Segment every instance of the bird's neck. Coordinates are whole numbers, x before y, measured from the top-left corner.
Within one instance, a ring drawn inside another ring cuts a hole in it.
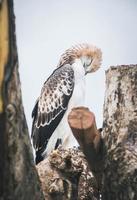
[[[74,63],[73,64],[73,68],[75,76],[75,77],[80,78],[85,76],[85,72],[84,68],[80,59],[76,59]]]

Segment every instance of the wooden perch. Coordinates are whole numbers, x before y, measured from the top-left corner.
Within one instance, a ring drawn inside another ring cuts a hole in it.
[[[75,137],[79,143],[84,153],[85,154],[90,167],[97,180],[99,189],[101,188],[101,175],[103,170],[102,153],[102,142],[101,135],[97,129],[95,119],[95,117],[93,113],[88,110],[90,109],[83,107],[79,107],[72,109],[68,117],[68,122]]]

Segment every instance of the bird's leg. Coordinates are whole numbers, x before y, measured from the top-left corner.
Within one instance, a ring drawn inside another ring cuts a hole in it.
[[[62,145],[62,139],[60,138],[58,138],[56,143],[55,146],[55,150],[60,146]]]

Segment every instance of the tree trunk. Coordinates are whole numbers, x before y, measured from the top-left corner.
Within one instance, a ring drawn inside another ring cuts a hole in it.
[[[105,161],[104,169],[103,188],[102,190],[103,194],[103,200],[137,200],[137,65],[133,65],[129,66],[123,66],[111,67],[106,73],[106,92],[104,106],[104,121],[103,126],[104,144],[104,150],[106,154]]]
[[[29,135],[23,108],[22,103],[21,95],[20,82],[18,71],[18,61],[16,44],[15,31],[15,21],[13,10],[13,4],[12,0],[2,0],[0,3],[0,199],[11,200],[22,200],[26,199],[29,200],[33,200],[44,199],[40,188],[38,176],[33,162],[32,152]]]

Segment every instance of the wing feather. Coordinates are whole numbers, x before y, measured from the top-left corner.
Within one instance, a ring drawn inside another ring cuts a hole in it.
[[[69,100],[72,95],[74,86],[74,72],[71,66],[72,65],[67,64],[59,68],[57,68],[44,84],[43,88],[42,88],[40,96],[36,103],[36,104],[33,110],[32,117],[33,117],[32,134],[33,145],[36,150],[36,155],[40,157],[45,150],[49,139],[61,120],[67,108]]]

